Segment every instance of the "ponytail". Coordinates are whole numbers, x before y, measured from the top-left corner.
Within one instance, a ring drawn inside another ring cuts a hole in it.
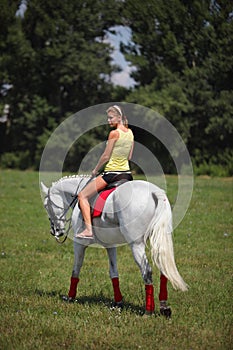
[[[123,124],[127,129],[128,127],[128,121],[126,116],[125,115],[124,113],[122,117]]]

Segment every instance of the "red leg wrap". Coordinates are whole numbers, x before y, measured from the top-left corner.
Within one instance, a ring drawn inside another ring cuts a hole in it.
[[[162,301],[166,301],[168,297],[167,286],[167,279],[162,273],[160,276],[160,287],[159,300]]]
[[[77,287],[78,281],[79,283],[79,278],[73,277],[71,277],[70,283],[70,287],[68,295],[69,297],[74,298],[76,297]]]
[[[112,278],[112,282],[114,293],[114,298],[115,302],[119,302],[122,301],[123,298],[119,287],[119,280],[116,276],[115,278]]]
[[[154,290],[153,285],[145,285],[146,297],[146,311],[151,312],[153,312],[155,308],[154,299]]]

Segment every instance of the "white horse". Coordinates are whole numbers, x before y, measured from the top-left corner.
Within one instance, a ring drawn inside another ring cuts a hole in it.
[[[114,292],[114,301],[117,306],[122,306],[122,296],[119,284],[116,247],[125,243],[130,245],[134,259],[140,269],[145,286],[146,297],[145,314],[152,314],[155,308],[154,301],[154,293],[152,281],[152,270],[147,258],[145,250],[147,239],[150,243],[152,260],[160,271],[160,290],[159,294],[160,308],[160,313],[167,317],[171,316],[171,309],[167,305],[167,279],[171,282],[174,289],[186,291],[188,287],[178,272],[174,258],[172,234],[172,212],[167,196],[163,190],[151,183],[144,181],[135,180],[122,184],[113,191],[106,200],[101,216],[93,219],[93,225],[94,239],[74,238],[74,263],[69,292],[64,300],[71,302],[75,300],[80,271],[83,263],[86,248],[90,245],[101,245],[107,249],[109,260],[109,270]],[[77,194],[91,179],[83,176],[70,176],[61,179],[48,188],[41,182],[42,191],[46,194],[44,201],[44,206],[48,213],[51,225],[51,232],[57,239],[64,234],[69,235],[66,231],[66,212],[72,207],[71,225],[75,234],[83,229],[83,221],[78,204],[74,204]]]

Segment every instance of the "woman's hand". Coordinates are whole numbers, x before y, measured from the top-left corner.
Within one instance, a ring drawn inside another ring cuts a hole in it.
[[[92,172],[92,177],[96,177],[96,176],[98,173],[99,172],[95,169],[93,169]]]

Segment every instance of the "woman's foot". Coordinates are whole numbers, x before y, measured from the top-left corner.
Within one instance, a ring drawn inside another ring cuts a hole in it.
[[[80,233],[75,235],[76,238],[82,238],[93,239],[93,235],[92,232],[87,229],[84,230],[84,231]]]

